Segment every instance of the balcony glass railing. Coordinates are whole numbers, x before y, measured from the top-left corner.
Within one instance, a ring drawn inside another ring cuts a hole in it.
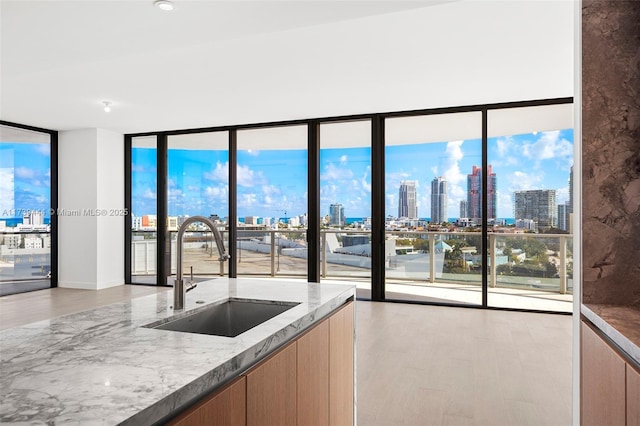
[[[51,232],[11,232],[1,231],[0,236],[0,295],[9,294],[50,287],[51,269]]]
[[[451,296],[453,302],[481,304],[482,263],[481,234],[476,232],[387,231],[385,245],[385,272],[388,292],[402,293],[408,288],[440,288],[440,293],[428,300],[445,300],[452,291],[467,291],[465,297]],[[569,295],[568,303],[572,292],[572,234],[492,234],[488,236],[488,267],[489,305],[492,305],[492,294],[509,293],[544,295]],[[238,276],[305,277],[307,273],[306,229],[290,230],[239,230],[235,254]],[[326,279],[348,280],[361,283],[371,281],[371,254],[370,231],[321,230],[321,278]],[[189,274],[192,268],[196,277],[228,275],[228,262],[218,263],[217,249],[211,246],[211,233],[193,232],[185,235],[185,252],[184,274]],[[155,232],[135,232],[132,268],[135,275],[155,275]],[[175,274],[175,232],[171,232],[172,274]],[[222,232],[225,244],[228,248],[228,232]],[[503,306],[497,300],[495,306]]]

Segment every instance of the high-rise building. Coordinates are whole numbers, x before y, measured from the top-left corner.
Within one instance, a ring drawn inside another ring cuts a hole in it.
[[[460,204],[459,218],[468,218],[468,213],[467,202],[466,200],[462,200],[461,199]]]
[[[569,204],[567,203],[565,204],[558,204],[557,209],[557,216],[558,220],[557,227],[558,228],[565,231],[568,231],[568,219],[569,215],[567,211]]]
[[[573,166],[571,166],[568,183],[569,189],[569,200],[565,203],[566,205],[563,218],[565,227],[559,229],[562,229],[566,231],[571,232],[572,228],[571,225],[573,210]],[[558,214],[558,220],[560,221],[561,216]]]
[[[472,173],[467,176],[467,209],[468,217],[474,220],[477,224],[481,222],[482,218],[482,168],[473,165]],[[487,220],[495,219],[497,211],[497,179],[496,174],[492,172],[492,166],[488,164],[487,206]]]
[[[569,212],[567,213],[573,213],[573,167],[572,165],[570,169],[569,182],[568,180],[569,186],[569,199],[568,206]]]
[[[448,221],[447,212],[447,182],[444,177],[435,177],[431,183],[431,223],[442,223]]]
[[[514,194],[514,215],[516,220],[521,219],[529,219],[534,221],[538,229],[543,228],[555,227],[557,223],[556,212],[557,207],[556,202],[556,190],[526,190],[524,191],[516,191]]]
[[[43,212],[34,210],[32,211],[24,212],[22,221],[23,225],[43,225]]]
[[[341,226],[345,225],[346,221],[344,214],[344,209],[343,205],[339,203],[335,203],[330,205],[330,225]]]
[[[416,181],[402,181],[399,189],[398,212],[398,218],[405,218],[414,219],[418,218],[416,191]]]

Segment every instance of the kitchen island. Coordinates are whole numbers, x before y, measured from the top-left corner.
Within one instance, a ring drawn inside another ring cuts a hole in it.
[[[0,423],[103,425],[130,424],[142,425],[162,423],[206,395],[232,381],[353,299],[356,290],[351,286],[254,279],[231,279],[221,278],[201,283],[187,295],[184,312],[196,310],[223,300],[237,298],[300,303],[290,309],[234,338],[163,330],[143,327],[174,316],[172,290],[75,314],[0,331]]]

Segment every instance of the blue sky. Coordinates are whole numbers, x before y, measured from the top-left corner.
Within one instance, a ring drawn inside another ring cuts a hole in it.
[[[512,193],[517,190],[532,189],[556,189],[558,204],[568,199],[568,178],[573,159],[573,130],[564,130],[494,138],[489,139],[489,162],[497,175],[498,197],[498,217],[512,217]],[[437,176],[444,176],[449,184],[448,217],[459,216],[459,201],[466,198],[466,178],[473,166],[481,163],[480,139],[386,147],[386,214],[396,216],[397,210],[398,188],[402,180],[416,180],[419,217],[430,217],[430,181]],[[307,199],[307,154],[305,150],[238,151],[238,216],[285,217],[291,217],[306,213]],[[228,215],[228,155],[226,151],[204,150],[169,150],[169,215]],[[49,144],[23,144],[1,143],[0,148],[0,214],[9,209],[49,209]],[[346,217],[370,217],[371,183],[370,148],[321,149],[321,215],[327,215],[331,203],[343,203]],[[156,149],[136,148],[133,152],[133,214],[156,214]]]
[[[558,204],[568,199],[568,176],[573,157],[573,130],[566,130],[493,138],[489,140],[489,161],[497,175],[498,189],[498,217],[512,217],[512,195],[515,190],[536,189],[556,189]],[[391,146],[386,148],[386,214],[396,216],[398,190],[401,180],[417,180],[418,210],[421,217],[430,217],[430,181],[437,176],[444,176],[449,184],[448,217],[458,217],[460,200],[466,199],[466,179],[473,166],[481,164],[481,145],[479,140],[473,140]],[[238,216],[286,217],[300,215],[306,213],[307,199],[307,156],[305,150],[238,151]],[[228,212],[227,196],[228,157],[225,151],[171,150],[169,156],[169,215],[217,213],[225,217]],[[329,204],[342,203],[347,217],[370,217],[371,187],[370,148],[321,149],[321,214],[329,214]],[[134,207],[134,213],[155,211],[153,189],[155,185],[155,167],[144,165],[138,169],[139,180],[134,176],[134,181],[139,182],[134,191],[135,198],[141,200]],[[147,150],[155,160],[155,150]],[[144,208],[144,199],[151,202]],[[147,161],[141,157],[141,164]]]
[[[14,143],[2,142],[0,146],[0,217],[14,217],[13,210],[21,209],[30,210],[45,210],[47,218],[50,205],[50,144],[24,143]]]

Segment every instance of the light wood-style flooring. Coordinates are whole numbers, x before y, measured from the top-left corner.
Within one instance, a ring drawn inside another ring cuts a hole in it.
[[[356,305],[357,361],[357,418],[359,426],[434,425],[485,425],[489,426],[550,425],[571,425],[571,317],[567,316],[359,301]],[[82,311],[129,299],[172,289],[127,285],[98,291],[78,290],[57,288],[15,295],[0,297],[0,328],[7,328]]]
[[[172,291],[172,288],[151,286],[131,285],[123,285],[95,291],[65,288],[54,288],[4,296],[0,297],[0,329],[5,329],[84,311],[163,291]]]
[[[489,426],[550,425],[571,425],[572,320],[570,316],[371,302],[358,302],[356,315],[357,351],[357,405],[359,426],[434,425],[485,425]]]

